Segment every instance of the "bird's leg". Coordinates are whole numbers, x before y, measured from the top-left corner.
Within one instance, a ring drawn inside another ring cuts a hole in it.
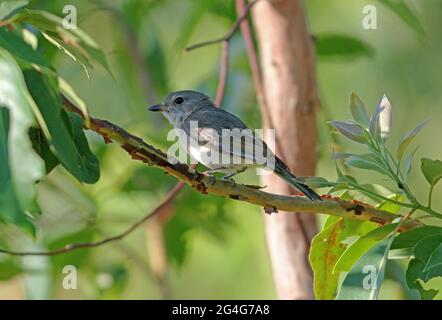
[[[210,180],[211,185],[214,185],[216,182],[216,178],[213,174],[219,171],[221,169],[217,168],[219,169],[210,169],[203,172],[201,173],[207,176]]]

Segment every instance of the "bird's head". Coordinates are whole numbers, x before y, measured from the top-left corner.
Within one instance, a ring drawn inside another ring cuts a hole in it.
[[[160,112],[173,124],[175,124],[177,120],[186,118],[192,113],[198,109],[203,106],[209,105],[213,105],[209,97],[202,93],[194,91],[188,90],[183,90],[170,93],[164,98],[162,104],[154,105],[148,108],[151,111]]]

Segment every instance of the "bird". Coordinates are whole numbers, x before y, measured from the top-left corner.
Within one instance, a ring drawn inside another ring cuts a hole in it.
[[[262,139],[250,129],[236,116],[220,108],[216,107],[209,97],[203,93],[190,90],[180,90],[167,95],[160,104],[151,106],[147,109],[154,112],[161,112],[174,128],[182,133],[179,137],[180,144],[186,152],[209,169],[204,173],[211,175],[216,172],[226,173],[221,179],[227,181],[237,174],[251,168],[265,168],[273,170],[275,174],[297,189],[312,201],[319,201],[323,200],[318,194],[305,184],[299,181],[297,177],[293,175],[288,167],[282,160],[278,158]]]

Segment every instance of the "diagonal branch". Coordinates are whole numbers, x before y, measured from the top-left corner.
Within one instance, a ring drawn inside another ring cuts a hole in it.
[[[96,242],[71,244],[53,251],[32,252],[0,249],[0,253],[21,256],[37,255],[44,256],[51,256],[69,252],[78,249],[96,247],[124,238],[157,213],[163,210],[181,189],[183,185],[187,184],[202,194],[212,194],[261,206],[270,211],[304,212],[313,214],[322,213],[352,219],[370,221],[382,225],[390,223],[399,216],[373,207],[360,202],[346,201],[336,198],[332,199],[327,197],[322,201],[311,201],[304,197],[273,194],[259,190],[256,186],[237,184],[212,178],[198,172],[190,166],[176,161],[169,161],[170,157],[160,150],[148,144],[138,137],[108,121],[90,117],[90,122],[86,128],[91,130],[102,136],[107,141],[112,141],[117,143],[135,160],[141,161],[149,165],[156,166],[180,180],[168,193],[156,209],[133,224],[127,229],[119,234]],[[76,113],[84,119],[83,112],[63,96],[63,105],[67,111]],[[419,220],[411,220],[402,226],[400,232],[424,225]]]

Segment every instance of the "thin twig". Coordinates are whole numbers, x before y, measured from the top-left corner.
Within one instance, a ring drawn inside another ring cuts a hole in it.
[[[229,64],[229,54],[230,42],[226,40],[226,41],[223,42],[221,54],[220,70],[218,86],[215,99],[214,101],[216,106],[221,107],[225,94],[227,84]]]
[[[201,42],[190,46],[185,48],[186,51],[189,51],[206,46],[207,46],[220,43],[225,41],[229,42],[231,39],[235,34],[239,28],[242,21],[246,20],[251,9],[259,0],[253,0],[255,1],[250,1],[243,12],[237,19],[232,26],[230,30],[225,36],[212,40]]]

